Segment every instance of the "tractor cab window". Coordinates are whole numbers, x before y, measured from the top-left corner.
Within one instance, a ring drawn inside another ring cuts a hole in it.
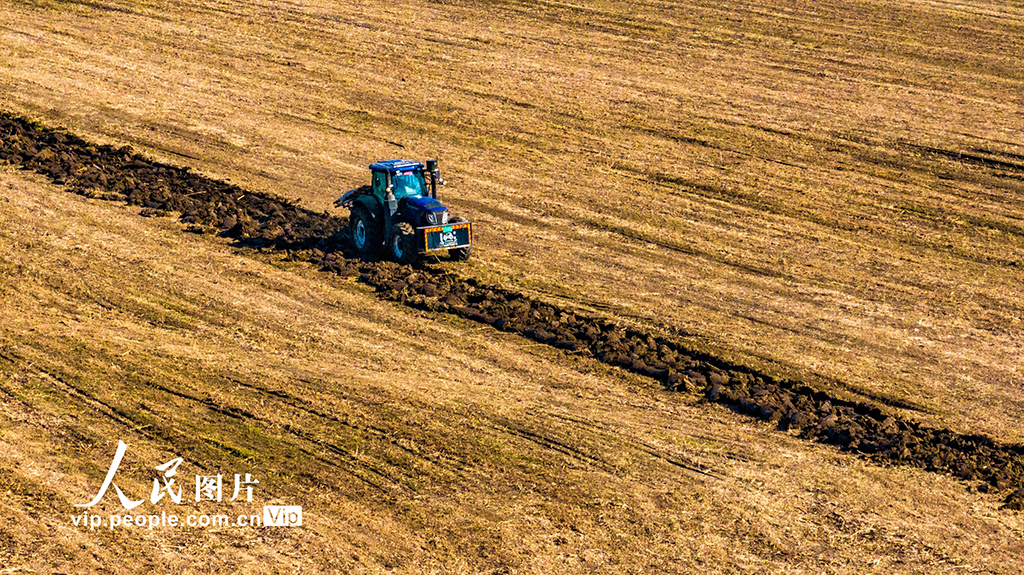
[[[422,173],[418,171],[407,171],[393,173],[392,180],[394,194],[397,199],[401,199],[410,196],[420,196],[424,195],[425,187],[424,179]]]
[[[386,173],[383,171],[372,171],[372,189],[373,193],[382,197],[384,196],[387,185]]]

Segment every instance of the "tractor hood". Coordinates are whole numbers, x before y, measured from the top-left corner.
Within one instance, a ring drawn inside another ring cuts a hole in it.
[[[424,196],[411,196],[403,199],[402,202],[406,203],[408,207],[414,210],[428,212],[439,211],[447,209],[444,205],[435,199]]]

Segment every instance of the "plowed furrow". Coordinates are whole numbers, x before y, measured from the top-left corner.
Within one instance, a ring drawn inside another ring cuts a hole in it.
[[[1004,490],[1024,488],[1024,446],[1002,444],[990,438],[927,427],[890,413],[888,408],[865,401],[848,401],[798,381],[782,379],[693,350],[677,338],[583,314],[538,300],[513,289],[486,285],[435,267],[412,268],[385,262],[364,262],[349,256],[341,233],[347,223],[343,219],[303,209],[291,202],[193,174],[189,169],[154,162],[128,148],[96,146],[65,132],[52,130],[0,112],[0,158],[33,170],[76,193],[143,206],[148,214],[180,213],[181,221],[198,229],[216,229],[222,235],[253,247],[288,251],[305,250],[316,263],[335,273],[354,275],[375,288],[381,298],[436,312],[454,314],[655,379],[671,390],[701,394],[706,400],[797,433],[803,437],[867,455],[880,462],[910,465],[985,483]]]

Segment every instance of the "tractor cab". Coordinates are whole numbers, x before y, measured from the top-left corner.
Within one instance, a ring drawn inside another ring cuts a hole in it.
[[[413,197],[423,196],[428,194],[427,188],[423,172],[424,168],[423,164],[406,160],[390,160],[375,163],[370,165],[371,175],[371,185],[373,194],[383,200],[389,187],[397,200],[412,196]]]

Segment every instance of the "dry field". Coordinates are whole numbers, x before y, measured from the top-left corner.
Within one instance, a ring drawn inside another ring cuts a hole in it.
[[[321,2],[12,2],[0,7],[0,106],[107,144],[129,144],[150,156],[321,209],[367,176],[365,164],[384,157],[441,158],[451,203],[481,226],[477,254],[459,273],[621,321],[684,333],[691,345],[727,359],[888,405],[902,417],[1016,444],[1024,441],[1022,325],[1024,272],[1024,8],[1007,4],[923,2],[715,3]],[[0,565],[15,571],[317,571],[333,567],[360,572],[1016,572],[1024,559],[1021,517],[999,508],[1000,495],[977,493],[950,478],[907,468],[882,468],[829,447],[811,444],[634,375],[473,323],[380,302],[366,287],[281,258],[233,248],[223,239],[184,233],[173,219],[137,217],[138,210],[70,195],[39,177],[7,169],[0,174],[0,496]],[[253,470],[263,478],[262,495],[305,507],[303,529],[87,531],[68,519],[102,479],[118,438],[131,444],[122,488],[141,493],[156,463],[181,455],[192,472]]]

